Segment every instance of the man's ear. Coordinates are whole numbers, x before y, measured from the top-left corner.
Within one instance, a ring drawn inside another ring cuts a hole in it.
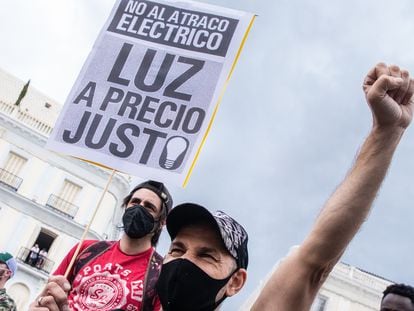
[[[7,281],[8,280],[11,278],[11,271],[10,270],[6,270],[4,274],[4,275]]]
[[[226,291],[226,297],[230,297],[236,294],[241,290],[245,283],[247,279],[247,272],[245,269],[241,268],[234,273],[227,284]]]

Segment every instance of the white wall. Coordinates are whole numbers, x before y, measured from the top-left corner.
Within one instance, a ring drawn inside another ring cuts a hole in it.
[[[0,69],[0,107],[0,144],[0,168],[5,166],[10,150],[28,160],[18,175],[24,180],[16,193],[3,187],[5,197],[0,196],[0,227],[2,231],[0,238],[0,250],[9,252],[17,256],[19,251],[22,247],[31,248],[42,228],[46,229],[56,236],[48,252],[48,258],[55,262],[54,270],[66,254],[78,241],[76,237],[80,237],[81,227],[88,223],[99,199],[109,174],[103,170],[69,157],[59,155],[44,148],[47,132],[39,129],[39,121],[41,126],[54,124],[60,107],[58,103],[31,87],[19,108],[12,106],[26,82],[18,79]],[[7,282],[6,286],[22,306],[26,304],[28,295],[31,303],[44,285],[47,275],[36,269],[23,263],[19,263],[19,269],[15,276]],[[113,232],[112,217],[122,199],[123,192],[128,190],[127,180],[123,177],[113,179],[111,186],[114,193],[107,192],[91,228],[101,236],[107,236]],[[65,180],[66,179],[82,187],[73,204],[78,206],[79,210],[73,219],[57,215],[55,211],[44,207],[51,194],[58,195]],[[16,117],[22,112],[28,115],[28,121]],[[42,218],[32,212],[42,208]],[[13,200],[22,206],[10,206]],[[50,108],[45,107],[45,102],[51,104]],[[31,209],[31,213],[27,212],[25,208]],[[31,125],[32,120],[37,125]],[[75,235],[71,230],[77,231]]]

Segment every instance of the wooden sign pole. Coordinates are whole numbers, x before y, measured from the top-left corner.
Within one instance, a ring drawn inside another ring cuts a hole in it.
[[[67,278],[69,273],[70,272],[75,261],[79,253],[84,240],[85,240],[87,234],[100,206],[107,191],[114,175],[115,175],[116,171],[117,170],[112,170],[111,174],[103,191],[99,200],[92,216],[89,222],[85,228],[85,229],[71,260],[68,266],[64,275],[65,278]]]

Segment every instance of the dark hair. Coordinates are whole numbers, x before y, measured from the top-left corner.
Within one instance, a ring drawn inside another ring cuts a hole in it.
[[[384,290],[382,300],[389,294],[394,294],[409,298],[414,305],[414,288],[411,286],[403,284],[391,284]]]
[[[135,192],[140,189],[143,188],[151,190],[159,196],[161,200],[161,207],[160,216],[158,224],[158,228],[154,231],[154,234],[151,239],[151,245],[156,246],[162,231],[162,227],[161,223],[165,221],[168,213],[172,207],[173,201],[172,203],[172,198],[170,194],[164,184],[156,181],[148,180],[134,187],[126,197],[124,197],[123,202],[121,206],[122,208],[126,208],[132,197]]]

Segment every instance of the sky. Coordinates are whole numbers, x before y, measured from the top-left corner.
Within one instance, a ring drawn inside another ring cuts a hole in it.
[[[351,166],[356,152],[369,132],[372,119],[361,88],[366,72],[379,61],[398,65],[414,72],[414,3],[410,0],[350,0],[346,1],[332,0],[297,1],[283,0],[204,0],[209,3],[251,12],[258,15],[222,102],[212,129],[186,189],[170,186],[176,203],[191,201],[199,203],[213,210],[224,210],[242,223],[249,233],[250,261],[247,284],[240,294],[224,303],[224,310],[236,310],[265,276],[276,262],[305,238],[324,203],[344,177]],[[115,0],[14,0],[1,2],[0,19],[0,67],[25,81],[31,79],[31,85],[63,104]],[[414,210],[414,163],[414,129],[408,129],[394,157],[394,161],[367,220],[343,256],[342,261],[390,280],[414,284],[414,270],[411,266],[414,251],[412,245]],[[160,249],[165,249],[168,239],[164,236]]]

